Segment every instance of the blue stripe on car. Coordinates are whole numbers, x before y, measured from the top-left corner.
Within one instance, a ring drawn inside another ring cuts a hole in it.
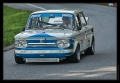
[[[70,43],[70,47],[73,48],[74,46],[74,40],[70,39],[69,38]]]
[[[70,53],[56,53],[42,54],[16,54],[16,56],[19,56],[23,58],[64,58],[73,54],[72,52]]]
[[[56,43],[57,40],[46,40],[48,39],[44,40],[43,39],[42,43]],[[40,40],[26,40],[28,44],[29,43],[40,43]]]
[[[50,16],[61,17],[66,14],[69,16],[69,15],[73,16],[71,17],[74,18],[74,15],[69,13],[41,13],[43,14],[38,13],[40,14],[33,14],[29,17],[31,18],[36,17],[49,17]]]
[[[39,47],[31,47],[21,48],[17,48],[17,50],[64,50],[69,48],[62,48],[50,46],[44,47],[46,46],[43,46]]]
[[[44,40],[45,43],[56,43],[58,41],[56,40],[45,40],[47,41]]]
[[[43,33],[33,35],[28,37],[29,38],[56,38],[56,37],[49,35],[43,32]]]
[[[28,44],[29,43],[40,43],[40,40],[26,40]]]

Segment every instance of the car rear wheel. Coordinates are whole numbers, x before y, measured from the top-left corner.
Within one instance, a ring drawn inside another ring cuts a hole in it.
[[[92,42],[91,47],[88,48],[85,52],[86,55],[93,55],[95,51],[95,39],[93,38]]]
[[[23,58],[15,55],[14,53],[15,58],[15,62],[18,64],[24,64],[26,62],[22,60],[24,59]]]

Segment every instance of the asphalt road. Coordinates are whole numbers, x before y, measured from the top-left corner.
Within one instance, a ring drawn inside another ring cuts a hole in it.
[[[25,80],[29,79],[30,80],[48,80],[50,79],[55,80],[59,79],[57,80],[116,80],[117,78],[117,54],[116,47],[117,43],[116,39],[117,35],[116,30],[117,27],[116,22],[117,19],[115,18],[117,17],[116,12],[116,8],[112,7],[102,6],[87,4],[62,4],[47,4],[42,3],[42,4],[37,3],[31,4],[21,4],[23,3],[16,4],[18,3],[14,4],[10,3],[11,4],[6,4],[8,5],[15,8],[32,10],[33,11],[49,9],[62,9],[66,8],[71,9],[80,9],[84,11],[85,16],[88,16],[90,19],[89,24],[93,25],[95,28],[94,27],[95,39],[95,54],[91,56],[87,55],[82,55],[80,63],[70,63],[66,61],[65,61],[58,63],[32,63],[20,64],[16,64],[14,60],[14,52],[15,51],[11,50],[4,52],[3,59],[3,80],[17,80],[21,79]]]

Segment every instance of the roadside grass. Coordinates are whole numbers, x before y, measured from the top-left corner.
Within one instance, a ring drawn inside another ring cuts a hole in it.
[[[3,39],[4,47],[8,46],[14,43],[14,37],[17,33],[21,32],[23,27],[26,25],[28,18],[31,12],[32,14],[32,11],[25,10],[21,10],[12,8],[5,5],[3,5]]]

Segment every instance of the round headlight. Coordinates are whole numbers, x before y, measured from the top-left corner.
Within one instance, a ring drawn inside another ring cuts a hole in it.
[[[27,42],[26,41],[22,41],[22,45],[23,47],[27,47]]]
[[[19,46],[18,45],[18,41],[16,39],[15,43],[15,47]]]
[[[15,47],[27,47],[27,41],[23,40],[16,40],[15,43]]]
[[[58,46],[59,47],[63,48],[71,46],[70,45],[70,44],[68,40],[58,40],[56,43]]]
[[[18,43],[18,46],[21,47],[22,45],[22,43]]]

